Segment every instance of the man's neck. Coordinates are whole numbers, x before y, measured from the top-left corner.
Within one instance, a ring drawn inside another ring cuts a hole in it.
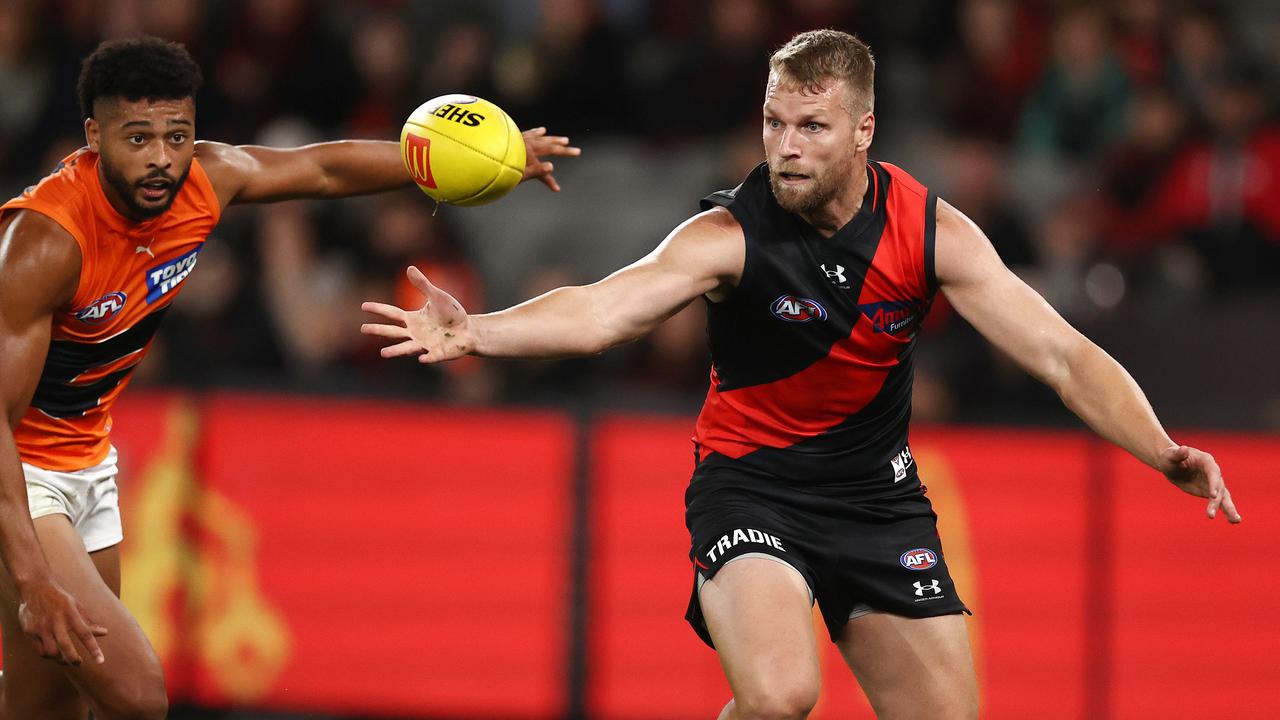
[[[799,214],[807,223],[825,237],[830,237],[851,221],[861,208],[868,188],[867,160],[864,156],[854,163],[853,176],[843,192],[822,206],[811,211]]]

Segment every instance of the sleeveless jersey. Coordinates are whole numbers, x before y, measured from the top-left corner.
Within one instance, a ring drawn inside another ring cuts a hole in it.
[[[855,218],[828,239],[797,216],[782,209],[774,198],[765,164],[758,166],[739,187],[706,197],[701,207],[725,206],[739,222],[745,235],[745,263],[739,284],[722,303],[708,302],[708,326],[712,359],[711,385],[696,426],[697,478],[747,476],[806,487],[821,494],[885,497],[917,490],[919,483],[908,445],[914,348],[918,329],[937,289],[933,263],[936,197],[901,169],[886,163],[868,162],[868,191]]]
[[[168,212],[138,224],[120,215],[107,201],[98,173],[98,155],[84,148],[64,159],[56,171],[0,208],[0,220],[20,208],[47,216],[69,233],[80,246],[82,258],[78,287],[70,303],[54,312],[49,353],[30,405],[14,434],[22,461],[48,470],[65,471],[83,469],[101,462],[108,454],[112,403],[128,383],[130,376],[147,351],[160,322],[194,264],[200,248],[218,220],[221,209],[213,187],[198,160],[193,158],[188,176]]]

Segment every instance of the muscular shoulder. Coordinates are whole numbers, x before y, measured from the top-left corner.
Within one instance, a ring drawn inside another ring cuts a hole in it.
[[[7,316],[52,309],[67,303],[73,297],[79,280],[82,256],[80,246],[68,231],[51,218],[33,210],[17,210],[5,214],[0,224],[0,307]]]
[[[696,215],[691,219],[709,230],[728,233],[739,237],[744,234],[740,223],[726,207],[717,206]]]
[[[730,211],[722,207],[714,207],[692,217],[676,229],[668,238],[660,249],[665,261],[686,271],[715,278],[717,282],[717,289],[706,294],[714,301],[739,283],[745,261],[745,237],[742,227]]]
[[[935,269],[939,284],[944,287],[978,281],[987,278],[1005,269],[989,240],[978,226],[962,212],[940,198],[936,210],[936,230]]]
[[[199,161],[210,181],[222,206],[226,207],[244,186],[248,177],[256,170],[256,162],[252,155],[240,147],[224,143],[208,141],[197,141],[195,149],[195,156]]]

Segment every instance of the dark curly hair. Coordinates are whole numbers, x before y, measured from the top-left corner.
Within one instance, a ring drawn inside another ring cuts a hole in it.
[[[141,36],[133,38],[104,41],[83,62],[77,88],[82,116],[86,119],[93,117],[94,103],[98,98],[121,97],[131,101],[146,99],[178,99],[194,97],[203,80],[200,69],[183,45],[152,36]]]

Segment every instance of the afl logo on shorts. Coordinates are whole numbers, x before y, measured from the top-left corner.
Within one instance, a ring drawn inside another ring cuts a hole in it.
[[[79,321],[89,324],[99,324],[105,322],[116,314],[124,307],[127,297],[125,293],[117,291],[106,294],[88,306],[75,312],[75,316]]]
[[[909,570],[920,571],[931,569],[937,565],[937,556],[935,552],[927,548],[918,548],[907,551],[900,556],[900,562],[902,566]]]
[[[780,319],[790,322],[805,323],[815,319],[822,320],[827,319],[827,311],[818,303],[811,299],[798,297],[791,295],[782,295],[771,304],[771,312]]]

